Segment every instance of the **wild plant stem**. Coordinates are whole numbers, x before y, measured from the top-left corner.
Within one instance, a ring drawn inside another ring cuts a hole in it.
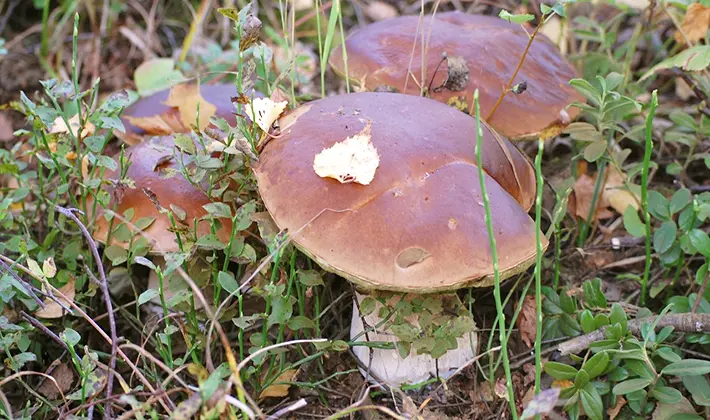
[[[654,115],[658,104],[657,89],[652,92],[651,104],[648,115],[646,119],[644,159],[643,163],[641,187],[642,205],[643,213],[645,221],[645,247],[646,255],[644,272],[641,287],[642,287],[640,301],[642,307],[645,303],[646,296],[651,264],[651,218],[648,209],[648,182],[650,163],[653,145],[652,136]]]
[[[477,161],[478,173],[482,198],[484,204],[486,225],[488,232],[494,275],[494,296],[496,307],[498,313],[500,345],[507,385],[508,399],[513,419],[517,420],[518,416],[516,406],[515,397],[512,385],[512,378],[508,354],[505,321],[501,299],[500,274],[498,264],[498,257],[491,215],[491,207],[485,184],[486,175],[483,170],[482,153],[482,139],[483,133],[481,123],[479,97],[479,92],[477,88],[474,94],[474,102],[476,121],[476,146],[475,150]]]
[[[544,186],[544,182],[542,172],[542,157],[544,149],[544,139],[538,138],[538,152],[535,161],[535,166],[537,185],[536,198],[535,202],[536,212],[535,222],[536,228],[536,256],[535,279],[536,317],[535,362],[536,369],[535,382],[535,393],[540,393],[541,371],[542,373],[541,357],[542,351],[541,347],[542,339],[542,324],[543,320],[542,305],[542,281],[541,277],[542,269],[542,259],[544,252],[541,240],[542,194]]]

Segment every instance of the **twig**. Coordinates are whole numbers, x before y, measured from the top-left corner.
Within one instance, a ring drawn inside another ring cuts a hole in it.
[[[281,409],[276,412],[267,418],[267,420],[275,420],[286,414],[299,409],[307,405],[306,399],[302,398],[295,403]]]
[[[8,273],[17,281],[24,287],[29,296],[33,298],[43,310],[46,307],[43,301],[34,293],[33,288],[30,284],[26,282],[13,271],[11,267],[6,264],[1,258],[0,261],[0,267]]]
[[[110,294],[103,265],[96,243],[88,230],[74,213],[80,211],[76,209],[67,209],[60,206],[54,206],[60,213],[74,221],[80,229],[85,237],[98,267],[100,281],[99,286],[102,290],[108,315],[111,341],[111,351],[109,359],[109,368],[107,374],[107,384],[106,395],[107,401],[105,409],[105,419],[109,420],[112,416],[111,411],[111,396],[113,385],[113,376],[116,364],[116,356],[118,341],[116,330],[116,326]]]
[[[43,332],[53,340],[55,341],[66,350],[69,351],[69,349],[67,345],[62,339],[36,319],[25,312],[20,310],[20,316],[23,318],[36,328]]]
[[[45,292],[27,283],[35,292],[51,300],[55,303],[66,312],[69,314],[73,314],[73,311],[67,306],[59,299],[55,296],[50,288]],[[0,254],[0,262],[4,262],[2,261],[13,265],[10,267],[17,267],[21,271],[30,276],[34,278],[38,281],[43,282],[43,279],[35,274],[30,270],[24,266],[5,256]],[[40,307],[44,308],[44,302],[42,302]]]
[[[663,316],[656,324],[656,330],[669,326],[673,327],[675,331],[690,333],[705,333],[710,332],[710,314],[701,314],[684,313],[680,314],[668,314]],[[564,342],[557,346],[557,350],[563,355],[577,353],[588,348],[590,344],[605,339],[606,326],[588,334]],[[639,335],[641,327],[645,323],[652,324],[655,320],[657,316],[652,316],[629,321],[627,325],[629,330],[635,335]]]
[[[511,89],[515,79],[522,67],[526,57],[533,42],[537,34],[541,28],[546,19],[542,18],[539,22],[531,36],[529,34],[529,39],[525,49],[519,61],[516,69],[511,77],[508,82],[505,88],[499,97],[489,114],[485,119],[485,121],[490,121],[496,111],[502,102],[505,96]]]

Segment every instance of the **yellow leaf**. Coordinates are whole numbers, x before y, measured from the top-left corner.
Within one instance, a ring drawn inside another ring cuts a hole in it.
[[[167,112],[162,114],[145,117],[133,117],[127,116],[126,118],[130,123],[143,130],[149,135],[170,135],[176,133],[181,133],[186,131],[186,127],[176,115],[171,112]]]
[[[272,397],[283,397],[287,396],[290,388],[291,384],[287,383],[280,383],[283,382],[292,382],[298,372],[298,369],[289,369],[284,371],[267,387],[261,392],[258,399],[261,400],[265,398]]]
[[[315,156],[313,167],[318,176],[334,178],[342,183],[355,182],[364,185],[370,184],[379,165],[379,155],[371,140],[371,125],[369,121],[361,132],[355,135],[324,149]]]
[[[681,30],[685,36],[684,38],[680,31],[675,33],[675,39],[677,43],[685,44],[685,38],[687,38],[689,42],[693,43],[704,39],[707,32],[710,27],[710,7],[705,6],[700,3],[691,3],[688,7],[681,26]]]
[[[54,261],[53,257],[49,257],[43,262],[43,266],[42,270],[44,274],[47,278],[52,278],[56,275],[57,271]]]
[[[184,84],[174,85],[170,90],[168,98],[164,103],[169,106],[177,108],[179,112],[181,121],[184,127],[189,127],[198,122],[198,106],[199,108],[199,128],[202,129],[208,126],[210,118],[216,114],[216,107],[201,96],[199,84]]]
[[[268,132],[272,125],[284,111],[288,103],[287,101],[275,102],[270,98],[257,98],[251,103],[244,105],[245,112],[249,118],[257,124],[264,132]]]
[[[556,388],[565,389],[570,387],[574,385],[573,381],[567,380],[556,380],[552,382],[551,386]]]
[[[35,317],[40,318],[49,319],[62,317],[63,313],[63,310],[61,306],[53,300],[46,298],[44,302],[45,308],[35,312]],[[58,290],[67,298],[65,299],[57,294],[56,295],[57,300],[61,301],[64,305],[68,307],[70,302],[73,302],[75,295],[75,283],[72,277],[69,282]]]

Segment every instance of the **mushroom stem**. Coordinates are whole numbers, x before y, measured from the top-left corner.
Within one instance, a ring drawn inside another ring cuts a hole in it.
[[[475,357],[475,349],[477,345],[477,333],[473,331],[455,339],[457,347],[449,350],[442,356],[436,359],[429,354],[416,354],[415,345],[411,346],[410,351],[406,358],[402,358],[397,348],[391,349],[385,349],[364,345],[354,345],[353,350],[356,357],[368,368],[369,374],[361,367],[361,372],[372,384],[380,381],[389,386],[399,387],[403,385],[420,383],[436,377],[447,379],[459,368]],[[373,311],[363,316],[359,309],[364,299],[371,295],[362,294],[356,291],[351,327],[351,338],[356,343],[379,342],[392,343],[396,344],[399,340],[389,327],[389,320],[382,324],[383,318],[379,317],[382,304],[377,302]],[[453,301],[461,304],[457,296],[453,293],[435,295],[419,295],[411,294],[405,295],[404,299],[410,300],[418,298],[430,298],[441,299],[443,307],[447,307],[446,300],[449,304]],[[407,324],[417,328],[421,326],[415,314],[406,317]],[[395,298],[390,300],[390,304],[396,304],[401,295],[395,295]],[[365,328],[367,332],[361,335]]]

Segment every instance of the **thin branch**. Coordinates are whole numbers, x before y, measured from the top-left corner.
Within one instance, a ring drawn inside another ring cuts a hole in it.
[[[1,259],[0,260],[0,267],[9,274],[24,287],[29,296],[34,299],[43,310],[46,307],[43,301],[34,293],[33,288],[29,283],[24,281],[17,273]]]
[[[116,324],[108,285],[101,257],[98,251],[98,247],[91,234],[85,226],[74,213],[77,212],[84,214],[76,209],[67,209],[60,206],[54,206],[58,211],[75,222],[82,232],[90,248],[97,265],[100,280],[99,285],[102,291],[108,315],[111,341],[111,351],[109,361],[109,367],[107,375],[107,384],[106,395],[107,401],[105,409],[105,419],[109,420],[112,416],[111,411],[111,396],[113,385],[113,376],[116,365],[116,356],[118,341]]]
[[[663,316],[656,325],[656,329],[661,329],[667,326],[673,327],[675,331],[690,333],[706,333],[710,332],[710,314],[702,314],[683,313],[679,314],[668,314]],[[586,349],[593,343],[605,339],[606,326],[588,334],[563,342],[557,346],[557,350],[563,355],[578,353]],[[652,324],[655,320],[657,316],[644,317],[646,318],[635,319],[628,322],[628,330],[635,335],[640,335],[641,326],[645,323]]]

